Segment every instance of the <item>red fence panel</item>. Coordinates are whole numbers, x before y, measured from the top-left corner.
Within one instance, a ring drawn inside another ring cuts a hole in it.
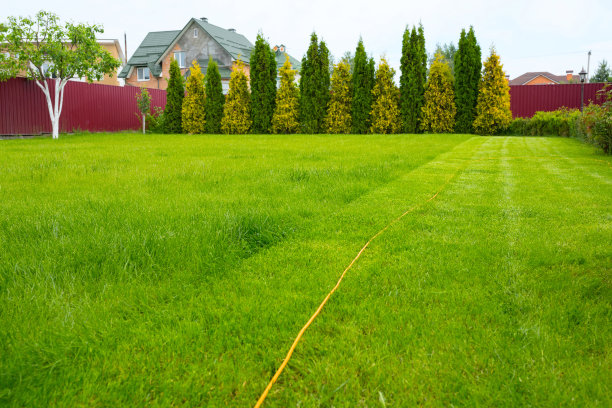
[[[553,111],[561,107],[574,108],[580,109],[581,97],[581,84],[557,84],[555,85],[522,85],[510,86],[511,106],[511,110],[514,118],[519,117],[532,117],[538,111]],[[584,104],[587,105],[591,101],[600,104],[604,101],[597,97],[597,92],[605,85],[602,83],[584,84]]]
[[[71,81],[65,86],[63,108],[60,120],[60,132],[87,131],[95,132],[110,131],[137,130],[141,125],[135,96],[139,93],[139,87],[123,87]],[[7,135],[25,135],[47,133],[51,133],[51,125],[45,96],[33,81],[20,78],[16,78],[5,82],[0,82],[0,134]],[[152,107],[165,107],[166,101],[166,90],[149,89],[152,101]],[[50,80],[52,99],[55,80]]]

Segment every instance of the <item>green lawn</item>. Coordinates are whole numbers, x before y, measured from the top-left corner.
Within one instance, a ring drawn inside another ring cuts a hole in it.
[[[560,138],[478,137],[465,135],[321,136],[192,136],[117,134],[62,136],[57,142],[49,139],[0,141],[0,406],[80,406],[252,406],[279,365],[297,333],[365,242],[407,208],[418,206],[370,245],[298,346],[293,358],[266,400],[265,407],[550,406],[610,407],[612,398],[612,159],[577,141]]]

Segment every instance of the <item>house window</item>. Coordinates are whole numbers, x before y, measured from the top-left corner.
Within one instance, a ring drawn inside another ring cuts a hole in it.
[[[141,67],[137,68],[137,77],[138,81],[146,81],[150,79],[150,72],[148,67]]]
[[[174,52],[174,57],[177,61],[179,65],[180,68],[184,68],[186,67],[185,60],[185,52],[181,51],[182,52]]]
[[[198,29],[196,28],[193,33],[194,38],[197,38],[198,36]]]
[[[224,95],[227,95],[229,92],[229,81],[227,80],[223,80],[222,83],[222,91]]]

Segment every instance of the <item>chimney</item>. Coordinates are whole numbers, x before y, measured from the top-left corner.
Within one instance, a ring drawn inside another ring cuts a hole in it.
[[[570,83],[572,79],[573,75],[573,70],[567,70],[566,73],[566,79],[568,83]]]
[[[201,20],[204,22],[208,22],[208,19],[205,17],[200,17],[200,21]]]
[[[507,82],[510,82],[510,75],[505,75],[505,78]]]
[[[234,32],[235,34],[236,30],[237,29],[232,28],[229,28],[228,31],[230,32]]]

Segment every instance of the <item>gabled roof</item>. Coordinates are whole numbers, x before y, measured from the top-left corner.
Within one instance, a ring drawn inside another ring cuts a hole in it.
[[[202,19],[191,18],[189,21],[167,48],[159,57],[155,63],[160,63],[165,56],[169,52],[188,29],[193,21],[197,24],[206,32],[235,60],[240,59],[248,64],[251,52],[254,46],[243,35],[236,32],[213,25]]]
[[[528,72],[514,79],[509,81],[509,85],[524,85],[539,76],[543,76],[548,79],[558,84],[561,83],[567,83],[566,76],[558,76],[553,74],[549,72]]]
[[[168,31],[150,32],[145,38],[124,67],[118,76],[122,78],[127,77],[132,66],[148,66],[152,74],[158,76],[161,72],[161,66],[155,63],[160,56],[164,53],[176,38],[181,31],[179,30]]]
[[[234,31],[230,31],[211,24],[206,21],[199,19],[193,19],[221,45],[236,61],[239,57],[244,62],[248,64],[250,58],[251,52],[254,47],[246,37]]]

